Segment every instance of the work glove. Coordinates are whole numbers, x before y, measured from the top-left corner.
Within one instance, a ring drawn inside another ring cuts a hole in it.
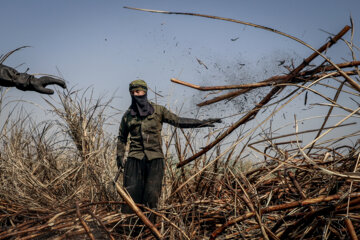
[[[117,156],[116,160],[117,164],[118,170],[123,169],[124,169],[124,165],[123,158],[122,156]]]
[[[219,118],[211,118],[202,120],[203,121],[203,125],[201,126],[208,127],[215,127],[215,124],[213,123],[222,123],[222,120]]]
[[[44,94],[52,94],[55,92],[51,89],[46,88],[46,86],[50,85],[55,84],[63,88],[67,88],[65,82],[59,79],[47,76],[44,76],[39,78],[35,78],[34,76],[24,73],[21,73],[16,75],[15,79],[13,80],[17,89],[18,88],[19,89],[25,91],[31,90],[29,91],[35,91]]]
[[[54,77],[42,76],[44,77],[36,78],[35,77],[30,80],[32,90],[33,90],[37,92],[45,94],[53,94],[54,92],[54,90],[46,88],[46,86],[55,84],[63,88],[66,88],[66,85],[64,81],[59,79],[53,78]]]
[[[190,118],[185,118],[179,117],[178,120],[177,124],[175,125],[176,127],[185,128],[189,128],[214,127],[214,124],[212,123],[218,122],[216,123],[221,123],[221,119],[219,118],[213,118],[202,120]]]
[[[0,85],[7,87],[15,87],[21,90],[26,91],[30,90],[31,91],[35,91],[44,94],[53,94],[54,91],[45,87],[48,85],[55,84],[63,88],[67,88],[65,82],[59,79],[47,76],[39,77],[41,78],[36,78],[32,75],[25,73],[20,73],[14,69],[10,67],[0,64]]]

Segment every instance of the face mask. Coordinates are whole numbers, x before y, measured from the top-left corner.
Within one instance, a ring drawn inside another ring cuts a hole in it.
[[[152,105],[148,102],[147,97],[147,93],[146,93],[142,96],[137,96],[131,95],[132,101],[130,108],[131,112],[131,115],[137,115],[137,114],[142,117],[145,117],[154,113],[154,109]]]

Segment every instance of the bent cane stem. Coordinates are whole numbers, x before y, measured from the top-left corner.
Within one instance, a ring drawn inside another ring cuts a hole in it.
[[[183,166],[187,164],[206,153],[241,125],[253,119],[257,114],[259,110],[271,100],[274,95],[280,91],[284,87],[278,86],[272,89],[257,105],[244,116],[239,120],[231,126],[222,134],[211,143],[205,147],[200,151],[194,155],[183,161],[177,165],[178,168]],[[333,38],[321,47],[320,47],[318,51],[313,53],[307,58],[296,68],[286,77],[285,82],[289,81],[295,77],[301,70],[315,58],[318,56],[317,52],[326,50],[326,49],[334,44],[350,29],[346,26]]]
[[[137,206],[130,196],[122,189],[118,183],[114,182],[117,191],[127,204],[134,212],[144,223],[151,231],[157,240],[158,239],[163,239],[163,237],[159,231],[157,229],[143,213]]]

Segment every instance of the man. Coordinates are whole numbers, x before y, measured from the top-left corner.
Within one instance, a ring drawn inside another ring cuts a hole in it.
[[[164,173],[164,156],[162,150],[162,143],[161,134],[162,126],[163,122],[182,128],[213,127],[215,122],[221,122],[221,119],[212,119],[202,120],[187,118],[181,118],[167,110],[165,107],[152,103],[147,100],[147,85],[145,81],[141,80],[134,80],[129,86],[132,102],[130,107],[124,114],[120,124],[117,148],[117,165],[119,169],[124,168],[124,186],[129,193],[133,200],[137,203],[143,204],[151,208],[156,208],[161,191],[162,181]],[[127,160],[125,166],[123,161],[127,140],[130,133],[130,147]],[[131,212],[129,208],[125,208],[122,212],[127,213]]]
[[[10,67],[0,64],[0,86],[9,87],[15,87],[23,91],[35,91],[44,94],[52,94],[55,92],[51,89],[46,88],[47,85],[56,84],[63,88],[67,88],[65,82],[59,79],[54,78],[46,76],[40,77],[41,78],[36,78],[32,75],[25,73],[19,73],[14,69]]]

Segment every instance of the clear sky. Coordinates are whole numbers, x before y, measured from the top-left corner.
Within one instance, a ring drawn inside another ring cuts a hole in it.
[[[124,110],[129,106],[128,83],[138,77],[147,81],[150,87],[170,97],[160,101],[167,103],[183,102],[190,103],[194,101],[193,95],[196,91],[172,83],[168,80],[173,77],[193,83],[207,85],[222,85],[226,82],[233,83],[258,81],[268,76],[286,71],[277,67],[277,61],[292,58],[302,59],[311,54],[310,50],[296,42],[276,34],[238,24],[190,16],[156,14],[124,9],[123,6],[173,11],[202,13],[246,21],[274,28],[297,37],[318,49],[330,36],[322,30],[335,34],[348,24],[351,14],[355,23],[355,43],[359,46],[360,0],[318,0],[312,1],[270,0],[154,0],[124,1],[66,0],[61,1],[49,0],[2,0],[0,19],[1,25],[0,52],[4,53],[24,45],[33,46],[14,54],[4,63],[14,67],[24,63],[18,70],[23,71],[29,67],[29,73],[46,73],[59,75],[57,68],[70,87],[83,88],[94,86],[96,94],[114,94],[117,98],[114,103],[119,109]],[[337,62],[343,61],[340,57],[351,59],[349,53],[345,52],[345,47],[342,43],[330,50],[329,55]],[[40,96],[35,93],[13,90],[9,94],[15,98],[23,98],[41,102]],[[209,69],[197,63],[197,58],[204,62]],[[239,63],[246,63],[245,67],[239,72]]]

